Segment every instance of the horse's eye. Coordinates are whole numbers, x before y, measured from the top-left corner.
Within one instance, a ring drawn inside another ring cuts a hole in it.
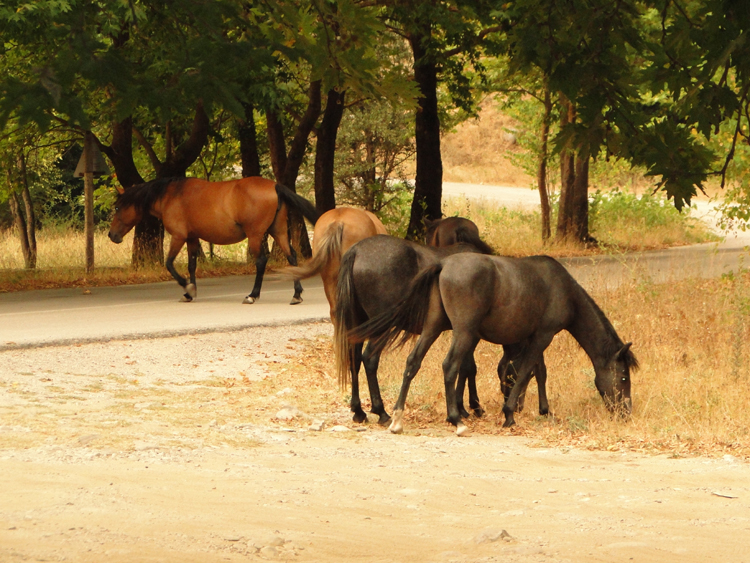
[[[627,381],[627,377],[623,377],[622,380],[622,382],[626,382]]]

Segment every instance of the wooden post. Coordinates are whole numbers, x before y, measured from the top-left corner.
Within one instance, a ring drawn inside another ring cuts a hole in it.
[[[94,266],[94,212],[93,208],[94,202],[93,196],[94,188],[94,145],[95,141],[93,135],[90,131],[86,131],[84,137],[84,155],[85,163],[83,176],[84,178],[84,205],[85,227],[86,250],[85,255],[85,269],[87,274],[92,273]]]

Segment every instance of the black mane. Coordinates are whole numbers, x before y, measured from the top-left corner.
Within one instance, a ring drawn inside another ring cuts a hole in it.
[[[582,292],[585,297],[602,324],[608,336],[606,345],[604,351],[606,357],[611,358],[625,346],[612,324],[598,305],[590,295],[581,287]],[[636,370],[639,368],[639,363],[632,351],[629,348],[623,359],[627,367]]]
[[[164,195],[169,185],[176,183],[180,184],[186,180],[186,178],[160,178],[149,182],[135,185],[125,189],[118,197],[116,201],[116,206],[121,207],[135,206],[144,214],[148,214],[153,203]]]

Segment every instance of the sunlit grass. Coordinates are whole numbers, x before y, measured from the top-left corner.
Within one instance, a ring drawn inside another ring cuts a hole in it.
[[[481,402],[487,413],[482,419],[470,418],[469,425],[477,433],[523,434],[539,444],[604,449],[684,454],[732,455],[750,459],[750,412],[747,408],[746,390],[750,384],[750,274],[745,273],[714,280],[685,280],[661,285],[635,278],[615,291],[606,291],[603,285],[589,288],[591,294],[604,311],[624,341],[630,341],[642,368],[632,374],[633,417],[626,421],[611,417],[595,389],[591,361],[567,332],[559,333],[545,354],[548,371],[548,393],[553,416],[539,417],[535,382],[530,384],[524,411],[516,417],[517,427],[503,430],[502,397],[495,369],[502,353],[501,347],[481,342],[475,356],[478,366],[477,384]],[[446,423],[442,362],[450,346],[451,332],[446,333],[433,345],[411,387],[406,412],[407,432],[443,432],[451,430]],[[406,357],[411,347],[387,354],[380,362],[379,380],[387,410],[391,411],[399,392]],[[330,387],[336,386],[331,345],[326,341],[309,346],[304,363],[290,374],[290,382],[300,377],[312,377],[309,365],[325,369]],[[363,403],[370,404],[363,370],[360,376]],[[341,405],[347,405],[349,395],[341,394]]]

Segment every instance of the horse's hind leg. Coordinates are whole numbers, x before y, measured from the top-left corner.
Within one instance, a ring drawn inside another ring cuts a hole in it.
[[[248,243],[251,253],[255,256],[256,274],[253,288],[250,294],[243,299],[243,304],[253,304],[259,298],[269,253],[267,239],[264,237],[252,242],[248,237]]]
[[[537,364],[543,362],[543,352],[548,347],[552,340],[554,334],[547,334],[538,336],[532,340],[523,352],[520,359],[514,361],[518,373],[518,377],[502,409],[506,419],[503,425],[505,427],[509,427],[515,424],[514,413],[518,405],[519,396],[524,393],[533,374],[533,370]]]
[[[481,408],[476,387],[476,378],[477,368],[474,357],[474,348],[463,360],[459,369],[458,379],[456,385],[456,396],[457,406],[459,413],[462,418],[467,418],[471,415],[464,407],[463,399],[466,381],[468,381],[469,391],[469,408],[474,412],[475,416],[480,417],[484,414],[484,410]]]
[[[378,424],[385,425],[390,422],[391,418],[386,411],[381,397],[377,375],[380,358],[380,353],[371,353],[369,341],[363,353],[363,359],[371,401],[371,412],[379,416]]]
[[[359,373],[362,360],[362,343],[356,343],[353,347],[351,351],[352,356],[350,364],[351,376],[351,394],[350,407],[353,414],[353,421],[359,423],[363,423],[367,421],[367,417],[361,405],[359,386]]]
[[[549,405],[546,390],[547,368],[543,359],[534,366],[534,374],[536,378],[538,388],[539,400],[539,411],[540,415],[545,416],[549,414]]]
[[[174,261],[176,257],[185,243],[184,239],[179,238],[172,236],[168,253],[165,263],[167,269],[173,277],[183,289],[186,289],[186,291],[181,300],[184,302],[188,302],[192,301],[193,297],[187,289],[187,280],[178,273],[174,266]]]
[[[188,269],[190,282],[186,287],[186,294],[190,296],[191,300],[197,296],[196,274],[197,260],[200,248],[200,239],[191,239],[187,241],[188,259]]]
[[[269,232],[275,241],[279,245],[286,256],[288,261],[291,266],[298,266],[298,261],[296,252],[290,243],[289,225],[286,220],[281,223],[275,223],[270,227]],[[300,280],[294,279],[294,295],[290,303],[293,305],[301,303],[302,299],[301,295],[303,290]],[[287,226],[282,226],[285,222]]]
[[[430,331],[424,330],[411,353],[408,356],[404,372],[402,384],[399,396],[395,405],[391,424],[388,429],[393,433],[398,434],[403,433],[403,418],[405,403],[411,382],[418,372],[425,355],[431,346],[441,333],[442,331],[438,330]]]

